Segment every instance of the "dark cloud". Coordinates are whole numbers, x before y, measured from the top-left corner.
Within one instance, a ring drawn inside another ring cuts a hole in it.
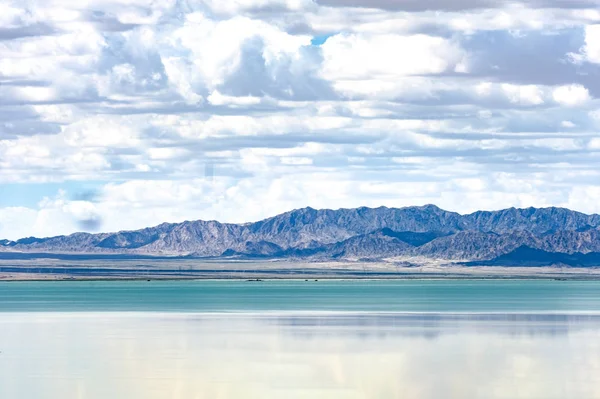
[[[318,77],[316,68],[320,65],[322,60],[320,52],[312,46],[308,46],[301,49],[301,56],[297,59],[282,59],[278,62],[268,66],[263,54],[265,45],[262,39],[256,38],[246,42],[242,48],[241,59],[238,68],[219,89],[224,94],[235,96],[245,96],[250,95],[260,97],[267,95],[279,99],[304,101],[319,100],[329,100],[337,98],[329,83]]]
[[[34,111],[31,107],[25,106],[21,107],[0,107],[0,124],[10,123],[16,120],[20,121],[27,120],[34,120],[38,118],[38,113]]]
[[[8,28],[0,27],[0,41],[7,40],[11,40],[28,37],[46,36],[55,34],[59,32],[59,30],[52,26],[44,23],[38,23],[30,25],[13,28]]]
[[[561,85],[578,83],[584,85],[595,97],[600,97],[600,68],[596,65],[587,65],[579,66],[569,61],[568,54],[579,49],[584,43],[583,29],[578,28],[558,31],[551,34],[546,32],[534,31],[527,32],[520,35],[514,35],[507,31],[482,31],[466,37],[461,44],[471,55],[471,64],[470,77],[488,77],[498,81],[523,84]]]
[[[52,100],[34,100],[25,98],[21,95],[18,95],[10,92],[6,94],[0,90],[0,107],[8,107],[34,105],[52,105],[73,104],[84,107],[86,103],[96,107],[98,101],[108,100],[99,96],[94,87],[87,87],[79,93],[71,95],[70,93],[64,93],[63,96]]]
[[[128,73],[123,77],[113,76],[112,87],[113,92],[131,95],[143,95],[153,92],[159,91],[168,87],[168,80],[161,57],[155,50],[146,49],[130,37],[127,37],[119,33],[106,34],[106,38],[108,45],[103,49],[102,56],[98,64],[98,71],[104,74],[109,74],[114,73],[114,67],[125,64],[132,66],[131,77]]]
[[[317,4],[325,6],[340,7],[351,7],[374,8],[386,10],[418,12],[419,11],[437,10],[444,11],[461,11],[474,9],[497,8],[501,8],[517,2],[511,0],[316,0]],[[518,2],[532,8],[566,8],[570,9],[593,8],[600,6],[600,0],[528,0]]]
[[[315,30],[309,23],[305,21],[301,21],[296,18],[296,19],[290,22],[286,26],[286,31],[290,34],[295,35],[310,34],[314,34]]]
[[[101,230],[103,223],[102,219],[98,216],[97,217],[86,219],[78,219],[77,218],[76,223],[80,230],[86,232],[96,232],[100,230]]]
[[[271,114],[289,111],[289,109],[275,104],[267,103],[261,103],[244,106],[240,106],[233,108],[226,105],[212,105],[208,103],[194,104],[190,104],[185,102],[178,96],[169,93],[159,98],[154,98],[158,104],[146,105],[140,105],[137,101],[114,102],[111,104],[107,101],[108,106],[104,104],[94,104],[95,110],[100,113],[105,114],[127,115],[150,114],[179,114],[177,115],[193,114],[207,118],[214,115],[226,116],[227,115],[244,115],[255,116],[265,114]],[[154,129],[157,135],[163,134],[169,130],[162,129]]]
[[[39,119],[39,114],[31,108],[27,106],[17,107],[14,106],[10,107],[0,107],[0,140],[15,138],[21,136],[29,136],[39,134],[54,134],[59,133],[61,129],[60,124],[52,122],[43,121]]]
[[[120,22],[116,16],[102,11],[93,11],[86,13],[85,18],[88,22],[91,22],[101,30],[108,32],[122,32],[130,30],[135,28],[139,26],[138,24],[127,24]]]
[[[591,124],[586,110],[577,110],[560,107],[555,107],[539,112],[509,112],[503,118],[501,126],[504,132],[536,132],[545,136],[554,138],[564,136],[569,136],[573,137],[576,133],[569,133],[569,129],[561,126],[562,121],[569,121],[580,127],[575,131],[583,129],[588,132],[595,130]]]
[[[61,130],[61,124],[50,122],[43,122],[35,120],[17,120],[13,119],[12,121],[4,123],[0,123],[0,139],[3,139],[20,136],[28,136],[40,134],[58,134]]]
[[[6,79],[4,80],[0,80],[0,87],[5,86],[22,86],[43,87],[47,87],[49,84],[49,82],[41,80],[29,79]]]

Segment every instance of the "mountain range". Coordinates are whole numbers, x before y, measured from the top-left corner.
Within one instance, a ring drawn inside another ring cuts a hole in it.
[[[308,207],[291,211],[257,222],[241,224],[222,223],[215,221],[186,221],[182,223],[167,223],[139,230],[97,234],[83,233],[46,238],[29,237],[15,241],[0,240],[0,255],[21,253],[122,255],[292,259],[317,260],[352,259],[372,260],[402,257],[445,260],[474,265],[492,265],[517,266],[558,264],[585,266],[600,265],[600,215],[589,215],[563,208],[513,208],[496,211],[480,211],[464,215],[443,210],[432,204],[418,207],[392,208],[383,207],[328,210],[319,210]]]

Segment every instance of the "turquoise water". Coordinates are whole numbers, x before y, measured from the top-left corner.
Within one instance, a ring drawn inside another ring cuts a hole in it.
[[[0,283],[0,399],[97,399],[116,398],[139,399],[293,399],[297,398],[350,399],[396,398],[411,399],[529,399],[600,398],[600,283],[595,281],[488,280],[460,281],[308,281],[154,281],[38,282]]]
[[[309,281],[124,281],[0,282],[0,312],[41,311],[73,312],[78,311],[228,312],[275,311],[350,311],[375,312],[600,312],[600,281],[506,280],[405,280],[383,281]]]

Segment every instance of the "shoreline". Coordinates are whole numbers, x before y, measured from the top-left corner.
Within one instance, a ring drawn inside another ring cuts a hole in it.
[[[364,275],[348,276],[318,275],[302,277],[296,276],[237,276],[111,276],[83,276],[43,275],[31,274],[15,276],[0,275],[0,282],[78,282],[129,281],[149,282],[164,281],[209,281],[222,282],[231,281],[258,282],[281,281],[313,282],[326,281],[377,281],[422,280],[426,281],[437,280],[466,280],[481,281],[485,280],[510,281],[516,281],[520,280],[527,281],[535,280],[558,281],[600,281],[600,275],[569,274],[559,275],[534,274],[528,275],[508,275],[456,274],[438,275],[434,274],[414,275],[397,275],[384,277]]]
[[[163,261],[69,261],[44,260],[17,262],[0,260],[0,281],[110,281],[213,280],[264,280],[404,280],[493,280],[600,280],[600,267],[523,266],[519,267],[495,266],[467,266],[440,260],[436,260],[413,266],[401,266],[390,261],[370,262],[351,261],[329,262],[265,262],[259,261],[239,263],[235,262]]]

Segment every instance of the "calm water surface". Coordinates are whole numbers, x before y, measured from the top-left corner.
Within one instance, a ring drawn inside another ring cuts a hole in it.
[[[170,398],[552,398],[600,398],[600,282],[553,281],[316,281],[56,282],[0,283],[0,399],[126,398],[135,399]]]

